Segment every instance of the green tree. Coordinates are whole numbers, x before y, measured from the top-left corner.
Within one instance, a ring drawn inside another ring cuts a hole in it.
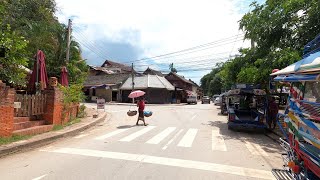
[[[23,57],[31,59],[39,48],[45,53],[48,76],[54,76],[59,77],[61,72],[61,67],[66,65],[65,59],[66,55],[66,26],[59,23],[54,13],[56,12],[56,4],[54,0],[2,0],[0,6],[1,29],[6,29],[8,23],[13,31],[17,37],[24,37],[29,43],[26,45]],[[67,67],[69,71],[69,78],[71,83],[83,83],[87,70],[86,62],[82,60],[81,53],[79,45],[76,41],[72,40],[70,50],[70,60]],[[34,61],[30,61],[25,65],[32,69]]]
[[[265,87],[267,87],[269,76],[272,70],[276,68],[281,69],[301,59],[302,54],[302,50],[305,44],[311,40],[319,34],[320,24],[320,1],[316,0],[267,0],[262,5],[255,2],[251,4],[251,11],[245,14],[240,21],[240,27],[245,33],[245,39],[254,41],[255,47],[244,49],[239,49],[240,56],[233,58],[222,65],[219,73],[222,83],[222,88],[228,89],[233,83],[257,83],[261,84]],[[208,73],[203,80],[208,79],[212,80],[212,77]],[[209,82],[205,83],[201,81],[205,87],[204,89],[209,87]]]
[[[2,80],[7,83],[16,85],[17,86],[23,86],[25,85],[25,81],[26,73],[23,69],[22,66],[26,66],[28,62],[28,60],[25,55],[26,53],[25,49],[27,45],[28,42],[22,37],[18,35],[13,31],[11,29],[9,25],[8,24],[6,29],[0,29],[0,47],[2,47],[5,51],[5,55],[4,57],[0,57],[0,80]]]

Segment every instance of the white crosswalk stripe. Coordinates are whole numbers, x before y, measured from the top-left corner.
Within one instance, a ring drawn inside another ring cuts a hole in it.
[[[170,144],[178,137],[183,130],[182,128],[176,135],[175,133],[175,136],[161,149],[163,150],[167,149]]]
[[[265,157],[269,156],[261,147],[260,145],[249,142],[245,140],[246,141],[244,141],[247,148],[250,152],[251,154],[261,156],[261,155],[263,156],[267,156]]]
[[[106,134],[95,138],[95,140],[103,140],[116,135],[126,131],[130,129],[119,129],[117,130],[116,130],[112,132]]]
[[[175,143],[172,142],[175,140],[179,141],[175,146],[182,147],[192,147],[199,130],[194,128],[186,129],[186,131],[180,140],[180,134],[183,134],[184,129],[179,129],[176,127],[168,127],[163,129],[157,134],[156,134],[151,138],[146,140],[145,144],[151,144],[155,145],[165,141],[166,145],[162,146],[162,150],[166,150],[169,146],[174,146]],[[156,128],[156,126],[148,126],[146,127],[142,127],[142,129],[129,128],[123,129],[118,129],[101,136],[94,138],[96,140],[103,140],[117,135],[125,132],[129,130],[136,129],[128,135],[128,134],[117,141],[126,142],[130,142],[147,133],[150,132]],[[225,140],[221,134],[219,128],[215,128],[211,130],[211,149],[214,151],[219,151],[226,152],[227,148]],[[253,155],[258,156],[263,156],[268,157],[268,154],[260,145],[253,143],[246,138],[241,138],[249,152]],[[80,138],[88,136],[90,134],[81,134],[73,138]],[[167,138],[174,133],[174,136],[166,142],[165,139]]]
[[[223,151],[227,151],[227,149],[223,138],[221,134],[220,135],[220,131],[217,127],[217,129],[213,129],[212,132],[212,150]]]
[[[118,141],[122,141],[129,142],[146,133],[150,131],[156,127],[157,126],[149,126],[147,127],[142,129],[121,139]]]
[[[197,136],[198,129],[194,129],[192,128],[190,129],[189,129],[178,144],[178,146],[183,147],[191,147],[195,138],[196,134]]]
[[[175,131],[176,127],[169,127],[167,128],[160,133],[155,136],[146,142],[146,143],[151,144],[158,144],[164,139],[168,136],[174,131]]]

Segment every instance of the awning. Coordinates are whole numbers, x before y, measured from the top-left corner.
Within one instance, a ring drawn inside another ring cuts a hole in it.
[[[320,80],[320,74],[311,74],[309,75],[294,75],[280,76],[276,76],[278,77],[274,78],[274,81],[291,82],[295,82],[308,81],[313,81]]]
[[[317,53],[311,54],[305,58],[285,68],[281,70],[271,74],[272,76],[279,75],[283,75],[297,73],[312,72],[316,71],[320,71],[320,52],[315,52]]]
[[[105,84],[102,85],[92,86],[91,85],[90,89],[98,88],[99,89],[110,89],[110,86],[109,86]]]
[[[260,89],[234,89],[230,90],[225,94],[229,96],[230,95],[248,94],[261,95],[266,95],[266,92],[264,90]]]

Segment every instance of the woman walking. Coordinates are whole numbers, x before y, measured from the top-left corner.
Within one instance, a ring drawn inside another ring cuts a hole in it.
[[[138,117],[136,124],[137,126],[138,124],[138,123],[141,119],[143,122],[145,127],[146,126],[148,125],[145,123],[144,116],[145,102],[144,97],[141,97],[138,101],[137,103],[138,111],[139,114]]]

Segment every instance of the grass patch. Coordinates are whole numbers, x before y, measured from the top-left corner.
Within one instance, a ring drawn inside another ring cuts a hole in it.
[[[28,139],[32,137],[31,135],[13,135],[10,137],[0,137],[0,145],[3,145],[11,143],[22,140],[24,140]]]
[[[53,130],[54,131],[62,130],[64,128],[71,125],[81,122],[81,119],[80,118],[76,118],[70,121],[64,125],[54,125]]]
[[[70,121],[64,125],[65,127],[68,126],[81,122],[81,119],[80,118],[76,118]]]
[[[53,131],[55,131],[63,129],[65,127],[62,125],[54,125],[53,127]]]

